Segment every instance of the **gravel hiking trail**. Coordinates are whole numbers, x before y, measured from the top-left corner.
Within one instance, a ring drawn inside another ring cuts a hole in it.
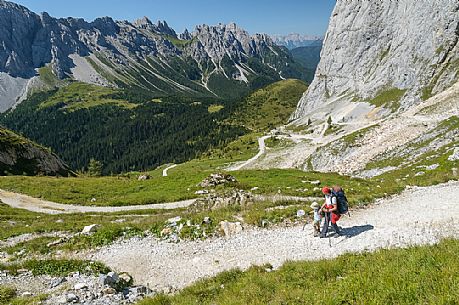
[[[182,241],[176,244],[158,240],[152,237],[124,240],[103,248],[85,254],[85,257],[101,261],[118,272],[127,272],[134,276],[135,281],[155,289],[181,289],[200,279],[234,268],[246,269],[252,265],[262,265],[268,263],[277,268],[288,260],[316,260],[324,258],[332,258],[345,253],[352,252],[372,251],[381,248],[392,248],[435,243],[445,237],[459,238],[459,182],[450,182],[445,184],[429,187],[413,187],[392,198],[379,200],[369,208],[351,211],[351,217],[344,216],[338,224],[343,227],[344,236],[321,239],[313,237],[312,225],[308,223],[303,231],[303,225],[267,229],[248,229],[233,237],[227,238],[214,238],[202,241]]]
[[[258,138],[259,149],[259,152],[253,157],[248,160],[243,162],[239,162],[234,165],[230,166],[227,170],[232,171],[237,171],[251,164],[259,159],[266,151],[266,149],[265,140],[271,137],[271,135],[268,135]]]
[[[181,208],[185,208],[191,205],[195,202],[195,199],[180,201],[176,202],[155,204],[129,206],[111,207],[88,206],[64,204],[53,202],[31,197],[26,195],[5,191],[0,189],[0,200],[4,203],[14,208],[25,209],[30,211],[48,214],[60,214],[83,213],[111,213],[125,211],[148,210],[169,210]]]
[[[135,205],[114,207],[112,206],[87,206],[81,205],[63,204],[44,200],[17,193],[5,191],[0,189],[0,199],[3,203],[15,208],[28,210],[34,212],[49,214],[55,214],[90,213],[109,213],[144,210],[171,210],[189,207],[196,202],[196,199],[192,199],[174,202],[142,205]],[[320,199],[316,197],[304,197],[281,195],[275,194],[277,195],[254,195],[254,201],[266,201],[281,202],[285,201],[298,202],[308,202]]]

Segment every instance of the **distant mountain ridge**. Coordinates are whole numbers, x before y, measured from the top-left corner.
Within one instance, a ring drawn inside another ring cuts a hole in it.
[[[321,47],[323,43],[323,37],[307,35],[303,35],[296,33],[286,35],[273,35],[271,36],[275,44],[281,46],[287,47],[290,50],[301,47],[310,47],[312,46],[317,47],[317,46]]]
[[[91,22],[76,18],[54,18],[46,13],[39,15],[32,12],[26,8],[8,1],[0,0],[0,113],[26,98],[30,92],[37,88],[50,88],[49,80],[54,77],[58,80],[71,79],[99,85],[117,87],[148,92],[152,95],[161,96],[176,94],[191,96],[213,96],[224,97],[233,95],[238,96],[252,89],[286,78],[302,78],[302,71],[294,62],[290,54],[276,45],[268,35],[261,34],[251,35],[234,24],[210,26],[206,25],[197,26],[192,33],[187,31],[179,35],[164,21],[154,23],[145,17],[134,22],[116,21],[109,17],[99,18]],[[48,67],[48,72],[44,78],[41,69]]]

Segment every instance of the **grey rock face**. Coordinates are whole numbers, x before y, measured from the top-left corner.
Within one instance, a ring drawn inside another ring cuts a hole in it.
[[[340,104],[348,106],[350,102],[369,100],[389,89],[396,88],[407,91],[401,101],[402,108],[406,108],[433,94],[440,92],[452,85],[458,78],[459,46],[459,2],[455,0],[424,1],[408,0],[393,1],[389,0],[376,1],[346,0],[338,0],[331,19],[328,31],[325,38],[321,61],[315,75],[315,78],[308,91],[299,103],[298,108],[292,119],[305,119],[313,113],[326,107],[339,108]]]
[[[34,75],[33,66],[33,54],[32,50],[33,40],[39,28],[41,22],[39,17],[25,8],[10,2],[0,1],[0,72],[6,72],[14,77],[21,76],[29,77]]]
[[[211,73],[217,71],[221,72],[228,78],[243,80],[250,74],[256,74],[248,63],[249,58],[256,58],[263,62],[264,65],[274,73],[282,77],[284,71],[285,77],[289,77],[286,67],[291,63],[291,59],[287,53],[275,45],[269,36],[264,34],[251,35],[247,32],[239,27],[234,23],[227,24],[220,24],[216,26],[203,25],[197,26],[195,30],[192,34],[192,43],[184,50],[184,54],[194,59],[204,71]]]

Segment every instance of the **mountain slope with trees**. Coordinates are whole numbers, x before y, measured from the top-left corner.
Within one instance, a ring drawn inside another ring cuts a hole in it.
[[[0,127],[0,175],[23,175],[43,175],[64,176],[73,175],[68,166],[48,149],[41,146],[1,126]]]

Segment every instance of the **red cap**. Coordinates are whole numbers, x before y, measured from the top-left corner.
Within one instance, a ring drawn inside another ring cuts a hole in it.
[[[322,193],[325,194],[330,194],[331,192],[330,188],[329,187],[325,187],[322,189]]]

